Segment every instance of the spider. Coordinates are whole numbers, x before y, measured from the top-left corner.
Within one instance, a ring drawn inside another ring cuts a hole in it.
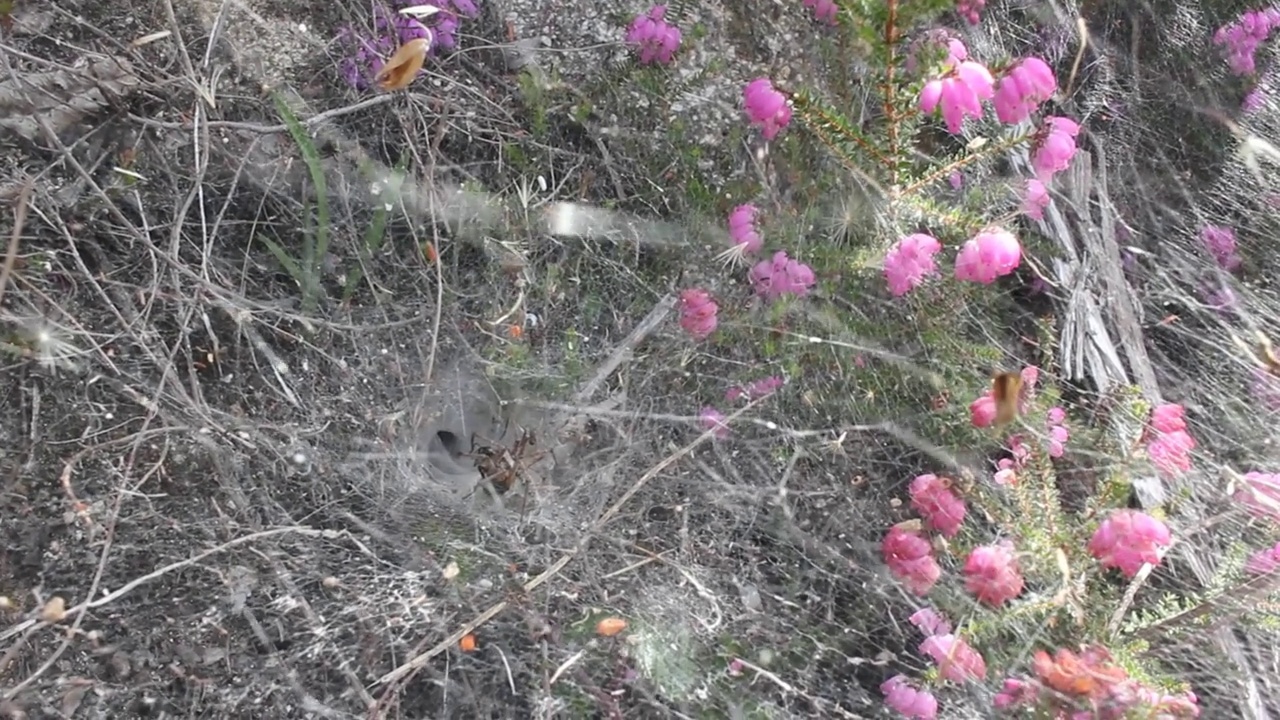
[[[536,445],[536,437],[533,431],[528,429],[521,429],[520,436],[510,448],[506,447],[472,432],[470,451],[463,455],[474,459],[475,467],[482,475],[476,486],[463,499],[471,497],[480,485],[487,481],[497,495],[502,495],[512,490],[521,479],[526,468],[542,457],[541,453],[533,456],[529,455],[529,449]],[[524,517],[528,496],[528,491],[522,493],[521,514],[522,522]],[[478,444],[477,439],[485,440],[487,444]]]

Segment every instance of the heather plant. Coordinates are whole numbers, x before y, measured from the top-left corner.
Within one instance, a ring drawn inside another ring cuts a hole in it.
[[[1167,555],[1182,540],[1205,529],[1193,514],[1179,514],[1191,491],[1178,479],[1193,470],[1197,448],[1180,405],[1147,406],[1135,388],[1113,396],[1110,419],[1064,400],[1071,393],[1037,357],[1023,363],[1013,388],[981,387],[983,373],[973,362],[1008,363],[1003,344],[987,328],[1010,326],[1029,311],[1004,290],[1043,294],[1054,248],[1022,240],[1054,201],[1056,178],[1071,168],[1083,127],[1058,109],[1063,79],[1042,57],[975,57],[951,19],[977,25],[984,2],[803,2],[815,21],[831,27],[836,47],[870,56],[874,99],[851,115],[855,100],[757,77],[743,85],[744,119],[776,153],[810,159],[820,152],[844,172],[860,209],[836,237],[805,247],[808,263],[779,248],[754,261],[785,229],[789,212],[766,182],[757,197],[737,197],[727,220],[726,270],[743,273],[756,300],[717,299],[702,287],[682,293],[681,325],[694,343],[729,344],[754,336],[768,359],[791,369],[788,376],[752,380],[727,392],[724,399],[761,398],[789,386],[802,393],[815,358],[801,346],[788,352],[772,341],[783,335],[853,348],[825,337],[891,340],[897,323],[933,328],[937,351],[949,368],[970,365],[971,379],[931,376],[933,416],[921,425],[935,444],[906,490],[913,516],[887,528],[880,546],[886,568],[907,592],[926,604],[909,617],[922,635],[917,650],[930,666],[918,677],[887,669],[881,688],[887,706],[907,718],[945,717],[948,703],[1015,717],[1088,718],[1187,718],[1200,716],[1197,696],[1155,648],[1167,623],[1192,611],[1208,616],[1212,596],[1228,596],[1276,569],[1276,547],[1254,548],[1246,561],[1226,565],[1207,593],[1176,587],[1159,574]],[[1255,52],[1271,33],[1274,11],[1248,13],[1213,37],[1236,74],[1252,75]],[[1071,455],[1111,456],[1112,465],[1079,497],[1064,497]],[[1238,272],[1241,262],[1231,228],[1208,225],[1201,232],[1203,247],[1223,272]],[[1249,472],[1236,495],[1237,503],[1274,518],[1274,477]],[[900,306],[872,320],[821,308],[885,292]],[[1021,178],[962,191],[965,171],[999,163],[1021,170]],[[722,442],[733,437],[724,413],[709,404],[699,412],[700,424]],[[984,469],[958,468],[946,460],[978,447],[990,460]],[[1206,297],[1223,311],[1230,308],[1229,290],[1206,285]],[[764,328],[735,308],[753,304],[766,310]],[[845,399],[826,410],[860,416],[867,410]],[[1231,529],[1238,543],[1257,542],[1252,528]],[[875,363],[870,372],[900,374],[901,364]],[[946,399],[963,393],[974,398],[965,411]],[[1151,583],[1171,588],[1158,594],[1138,593]],[[941,263],[952,264],[952,279],[940,277]]]

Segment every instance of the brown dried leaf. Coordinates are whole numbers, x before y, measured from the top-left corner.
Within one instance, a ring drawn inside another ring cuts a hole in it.
[[[400,90],[411,84],[422,68],[429,48],[429,41],[423,38],[418,38],[402,45],[387,61],[374,78],[381,89],[388,91]]]

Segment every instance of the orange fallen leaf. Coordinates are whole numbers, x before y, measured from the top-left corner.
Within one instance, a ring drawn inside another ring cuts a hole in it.
[[[423,66],[429,47],[429,42],[423,38],[417,38],[402,45],[386,62],[376,75],[375,80],[381,89],[385,91],[393,91],[403,89],[412,83]]]
[[[433,243],[429,241],[424,244],[423,250],[424,255],[429,263],[435,263],[438,258],[438,253]]]
[[[508,328],[508,333],[511,338],[515,339],[519,339],[523,337],[523,328],[517,324],[511,324]]]
[[[597,634],[604,637],[610,637],[616,635],[627,627],[627,623],[624,619],[615,617],[608,617],[599,621],[596,627]]]
[[[460,649],[464,652],[471,652],[475,650],[477,646],[477,640],[475,634],[467,634],[460,639],[459,644]]]

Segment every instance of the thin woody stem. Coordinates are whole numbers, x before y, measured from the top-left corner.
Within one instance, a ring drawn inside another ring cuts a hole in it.
[[[887,123],[888,152],[890,165],[891,185],[897,186],[899,177],[897,164],[899,153],[898,119],[894,103],[894,91],[897,31],[897,0],[889,0],[886,4],[888,13],[884,31],[884,39],[886,47],[886,63],[884,79],[882,87],[883,97],[882,109]]]
[[[988,150],[967,155],[932,172],[896,193],[898,197],[908,196],[955,171],[963,168],[991,154],[1008,150],[1030,139],[1033,134],[1023,134],[995,145]]]

